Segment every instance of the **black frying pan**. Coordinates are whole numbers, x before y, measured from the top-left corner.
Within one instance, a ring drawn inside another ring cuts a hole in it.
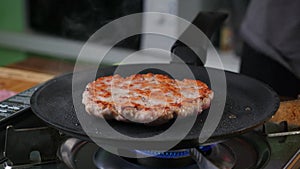
[[[254,79],[238,74],[225,71],[227,90],[216,85],[213,89],[216,94],[211,106],[216,106],[221,105],[221,101],[217,96],[227,91],[226,102],[225,108],[220,122],[216,121],[211,122],[219,125],[212,134],[210,138],[201,144],[213,142],[225,139],[248,131],[262,124],[270,118],[278,108],[279,104],[279,99],[276,93],[268,86]],[[78,77],[73,86],[75,86],[72,99],[72,80],[73,74],[67,74],[53,79],[47,82],[34,93],[31,99],[31,108],[34,113],[43,120],[52,126],[72,136],[87,140],[91,140],[87,135],[77,118],[74,107],[74,102],[80,102],[82,98],[81,94],[84,90],[87,83],[91,81],[88,77],[92,72],[86,71],[75,74]],[[116,131],[132,138],[130,141],[132,148],[138,149],[145,141],[138,138],[147,138],[161,133],[174,124],[174,120],[163,125],[154,127],[141,124],[129,123],[121,122],[110,120],[109,123]],[[81,117],[91,122],[88,133],[93,133],[93,139],[102,143],[117,147],[128,146],[125,142],[128,141],[122,137],[115,137],[109,131],[105,131],[100,127],[105,121],[90,116],[85,112],[83,104],[76,104],[75,108]],[[126,72],[128,75],[132,73],[138,73],[134,70],[144,70],[139,73],[144,73],[150,72],[168,74],[178,79],[182,79],[189,75],[183,70],[186,66],[179,64],[164,64],[154,65],[144,64],[142,65],[125,65],[121,66],[121,72]],[[202,132],[203,125],[209,113],[215,113],[204,110],[197,118],[191,129],[175,148],[179,148],[194,147],[199,145],[199,133]],[[208,76],[208,72],[216,76],[220,75],[224,72],[220,70],[209,68],[190,66],[189,69],[196,78],[203,81],[211,86],[210,78]],[[165,143],[178,141],[178,133],[180,130],[174,132],[160,140],[147,141],[148,146],[163,146]],[[117,67],[109,67],[98,70],[97,77],[110,75],[114,74]],[[184,119],[180,119],[178,124],[185,125]],[[95,123],[100,125],[94,125]]]

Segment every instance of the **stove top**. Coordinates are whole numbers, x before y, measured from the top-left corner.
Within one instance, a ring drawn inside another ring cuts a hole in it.
[[[195,169],[201,166],[209,166],[209,168],[232,168],[236,169],[243,168],[264,168],[268,169],[279,168],[284,168],[289,162],[294,165],[298,164],[290,159],[298,159],[297,152],[300,147],[300,135],[290,135],[299,133],[295,132],[281,132],[289,129],[286,124],[280,125],[268,122],[262,127],[258,128],[254,131],[232,138],[220,143],[204,147],[198,147],[191,149],[186,149],[167,152],[162,152],[150,150],[139,150],[131,151],[131,153],[143,153],[147,155],[155,155],[155,157],[133,159],[123,158],[105,151],[93,143],[80,140],[75,138],[71,138],[61,133],[54,129],[48,127],[29,110],[6,124],[1,125],[0,135],[2,148],[0,148],[1,152],[1,168],[8,166],[14,168],[37,168],[41,169],[54,168],[91,168],[89,169],[98,168],[120,169],[124,168],[139,169],[149,169],[153,168],[158,169],[162,168]],[[279,136],[270,133],[279,133],[286,136]],[[130,151],[128,150],[119,150],[122,151]]]
[[[266,140],[257,133],[255,132],[251,132],[235,138],[227,140],[221,143],[211,145],[202,147],[196,147],[200,151],[193,152],[195,150],[193,149],[172,150],[167,152],[162,152],[150,150],[140,150],[130,151],[133,153],[151,155],[155,155],[154,157],[140,158],[124,158],[110,153],[90,143],[84,143],[77,140],[77,146],[73,146],[73,148],[68,150],[68,152],[73,152],[71,156],[65,156],[68,157],[62,160],[66,161],[73,168],[80,168],[84,162],[86,156],[93,160],[93,164],[99,168],[104,168],[117,169],[121,168],[142,169],[149,169],[153,168],[158,169],[174,168],[179,169],[191,169],[204,168],[227,168],[241,169],[250,168],[261,168],[267,164],[271,156],[270,148]],[[72,139],[66,141],[63,147],[69,147],[69,145],[76,140]],[[69,154],[65,149],[64,153]],[[201,152],[201,155],[197,154],[197,152]],[[91,152],[89,148],[94,149]],[[122,151],[129,151],[127,150],[119,150]]]

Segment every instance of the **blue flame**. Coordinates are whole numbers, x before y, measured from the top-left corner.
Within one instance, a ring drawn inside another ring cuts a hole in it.
[[[148,150],[135,150],[136,153],[146,156],[149,156],[157,158],[166,159],[171,159],[182,158],[190,156],[189,149],[184,149],[180,150],[172,150],[164,152]],[[200,151],[204,152],[208,152],[211,151],[213,146],[209,145],[210,146],[201,146],[199,147]]]

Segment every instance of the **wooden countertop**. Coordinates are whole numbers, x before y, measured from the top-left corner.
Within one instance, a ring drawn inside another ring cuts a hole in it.
[[[32,71],[17,69],[12,68],[0,67],[0,90],[7,90],[12,91],[18,93],[23,91],[36,85],[46,81],[54,77],[54,75],[44,73],[40,73]]]
[[[278,123],[282,121],[287,121],[289,125],[290,124],[293,125],[300,126],[300,99],[296,99],[298,100],[285,101],[280,103],[280,106],[278,110],[274,116],[272,117],[271,121],[274,122]]]

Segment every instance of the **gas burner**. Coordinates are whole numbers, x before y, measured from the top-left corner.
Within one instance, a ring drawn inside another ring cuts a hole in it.
[[[62,145],[61,152],[61,158],[70,168],[82,168],[83,166],[91,168],[99,168],[104,169],[108,168],[113,169],[151,169],[155,168],[157,169],[164,168],[173,169],[171,168],[182,169],[197,169],[200,167],[207,166],[217,168],[231,168],[235,169],[254,168],[263,168],[267,163],[270,157],[270,149],[269,145],[263,136],[255,132],[250,132],[220,143],[202,147],[198,147],[190,149],[173,150],[166,152],[147,150],[125,150],[131,153],[136,153],[137,156],[151,156],[153,157],[141,158],[124,158],[108,152],[94,144],[74,139],[72,141],[68,140]],[[203,161],[197,152],[199,152],[206,160]]]
[[[164,152],[165,151],[161,151],[145,150],[134,150],[135,153],[146,157],[154,157],[160,159],[178,159],[188,157],[190,156],[190,150],[188,149],[183,149],[179,150],[172,150]],[[200,146],[199,149],[203,154],[210,154],[214,146],[214,144],[212,145],[204,146]]]
[[[233,168],[235,163],[235,159],[234,155],[231,151],[226,145],[222,144],[212,144],[214,145],[201,146],[194,149],[197,153],[199,152],[198,156],[202,156],[200,160],[196,159],[197,154],[194,154],[193,149],[170,150],[166,152],[146,150],[143,151],[139,150],[134,150],[137,155],[147,156],[146,158],[142,158],[132,159],[130,161],[142,166],[152,167],[159,168],[173,168],[186,167],[194,165],[196,160],[200,167],[207,166],[207,163],[211,164],[210,167],[211,168],[214,166],[220,168]],[[215,161],[212,163],[209,161]]]
[[[194,163],[193,159],[190,156],[189,150],[188,149],[184,149],[182,150],[172,150],[165,152],[149,150],[134,150],[133,153],[139,156],[145,156],[145,158],[135,158],[137,159],[131,158],[126,158],[128,161],[134,164],[144,166],[153,167],[176,168],[181,167],[188,166]]]

